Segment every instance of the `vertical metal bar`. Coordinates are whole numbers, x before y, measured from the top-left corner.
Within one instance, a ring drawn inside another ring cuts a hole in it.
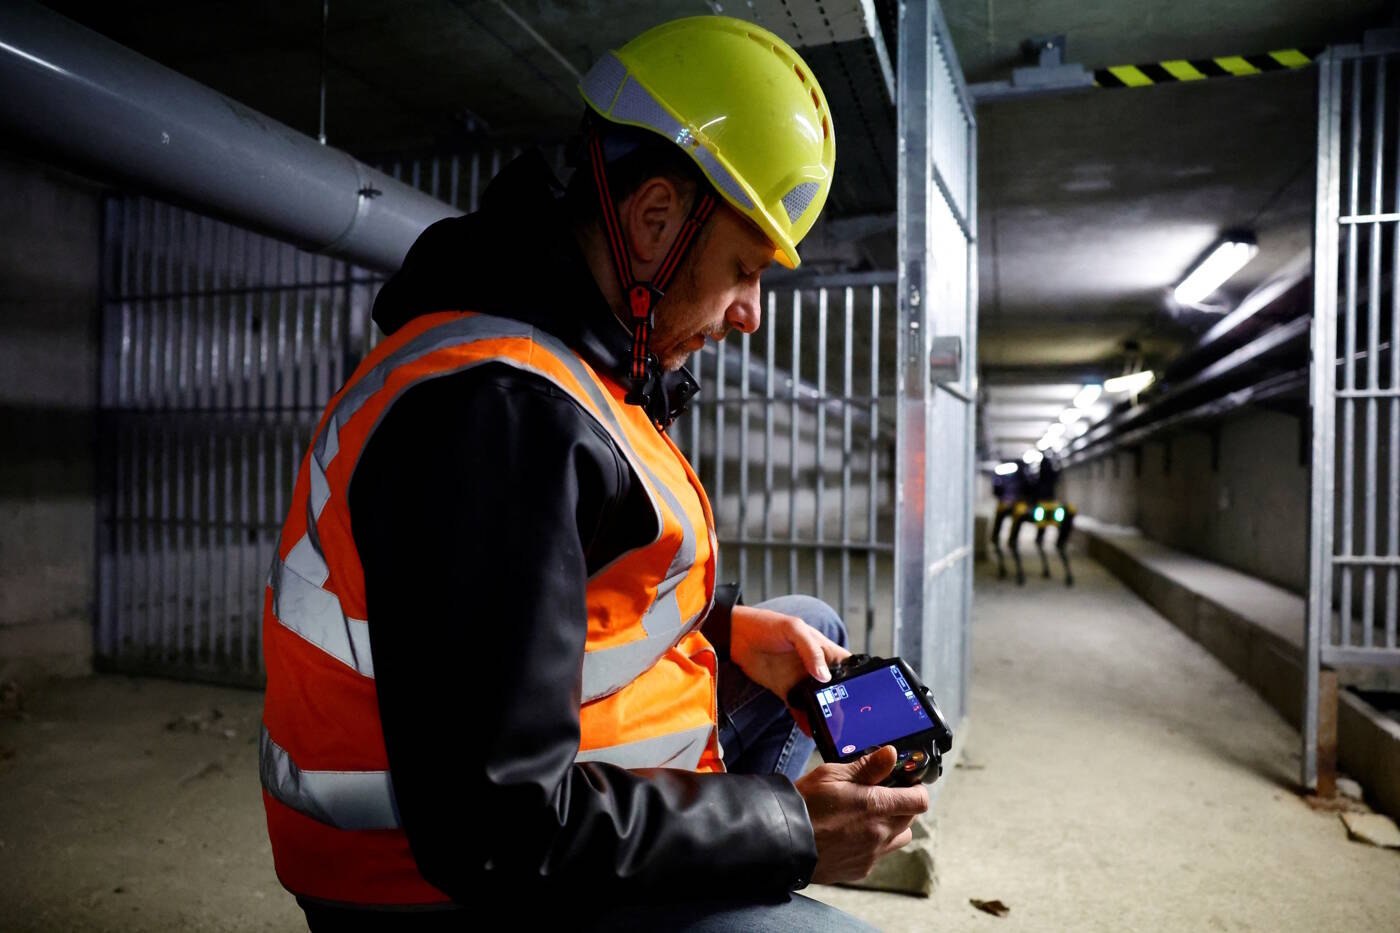
[[[799,424],[800,346],[802,299],[800,289],[793,289],[793,301],[790,386],[789,503],[789,593],[798,593],[798,551],[796,545],[798,539],[797,518],[797,492],[799,472]]]
[[[979,285],[977,157],[978,145],[975,113],[969,112],[966,140],[967,190],[965,212],[970,233],[967,245],[967,260],[964,270],[967,311],[966,355],[965,370],[968,395],[975,400],[979,394],[978,366],[979,328],[978,289]],[[964,539],[969,546],[969,555],[962,564],[964,604],[960,635],[962,653],[961,662],[959,717],[968,715],[972,674],[971,629],[974,593],[975,504],[977,489],[976,457],[977,405],[967,406],[965,482],[965,526]]]
[[[763,547],[763,585],[761,595],[764,600],[771,598],[773,585],[773,534],[774,472],[773,452],[775,393],[775,360],[777,323],[776,312],[776,292],[770,291],[768,297],[768,322],[765,359],[764,392],[764,430],[763,453],[764,466],[762,531]]]
[[[1355,449],[1355,399],[1347,395],[1343,400],[1343,443],[1341,556],[1354,555]],[[1358,224],[1349,224],[1347,234],[1346,299],[1344,350],[1344,388],[1349,392],[1355,389],[1356,316],[1358,263]],[[1355,217],[1359,208],[1361,93],[1363,62],[1357,59],[1352,65],[1350,120],[1348,214]],[[1342,636],[1340,645],[1352,646],[1352,592],[1353,572],[1350,564],[1340,566],[1341,587],[1340,618]]]
[[[224,478],[223,499],[224,553],[223,570],[224,659],[232,665],[234,656],[233,649],[235,601],[233,589],[238,579],[234,572],[235,561],[234,556],[235,534],[234,475],[235,442],[236,424],[229,424],[224,432]]]
[[[924,512],[925,472],[918,464],[923,454],[927,429],[924,382],[918,362],[925,358],[921,324],[925,264],[928,252],[926,235],[931,167],[929,156],[929,46],[932,23],[928,3],[909,0],[899,6],[896,104],[897,156],[897,235],[899,250],[896,343],[897,358],[894,505],[895,532],[894,603],[891,648],[922,670],[922,626],[924,607]]]
[[[152,420],[147,416],[143,421],[142,438],[146,461],[145,526],[143,537],[146,563],[146,588],[141,648],[143,657],[150,658],[153,641],[158,637],[154,631],[155,624],[157,587],[156,583],[157,563],[155,552],[157,514],[156,509],[156,483],[157,465],[154,442],[152,436],[154,430]]]
[[[205,485],[207,509],[206,586],[208,595],[205,632],[208,660],[215,660],[219,629],[221,625],[215,589],[220,563],[217,551],[218,531],[217,489],[218,483],[217,421],[211,417],[206,419],[207,436]],[[223,265],[228,249],[228,227],[217,222],[212,229],[209,273],[211,293],[210,327],[209,331],[210,357],[209,375],[210,389],[209,403],[211,410],[216,411],[223,406],[223,379],[220,368],[220,350],[221,334],[219,326],[221,288],[227,280],[223,273]]]
[[[430,187],[429,192],[433,198],[440,200],[440,178],[441,174],[440,159],[437,155],[431,158],[430,167]]]
[[[1365,400],[1366,431],[1364,461],[1363,550],[1369,557],[1376,554],[1377,515],[1379,508],[1377,493],[1378,439],[1378,399],[1373,395]],[[1374,220],[1368,226],[1369,245],[1367,341],[1367,389],[1379,390],[1379,343],[1381,279],[1380,274],[1382,225]],[[1374,108],[1372,134],[1371,215],[1380,215],[1382,202],[1385,113],[1385,57],[1375,59]],[[1367,565],[1362,572],[1362,645],[1372,648],[1375,620],[1375,568]]]
[[[454,208],[458,208],[460,165],[460,158],[459,154],[455,153],[451,156],[450,162],[449,179],[449,196],[448,201]]]
[[[687,455],[696,476],[700,477],[702,459],[701,452],[701,427],[703,419],[702,407],[697,404],[691,408],[689,413],[686,417],[690,420],[690,443]],[[692,364],[695,376],[700,385],[704,385],[703,365],[704,355],[701,350],[697,350],[692,356]]]
[[[480,182],[480,151],[476,150],[471,153],[470,170],[469,201],[468,213],[472,213],[478,211]]]
[[[879,350],[881,333],[880,322],[881,291],[878,285],[871,288],[871,322],[870,389],[867,478],[867,539],[868,545],[866,565],[866,610],[864,652],[870,653],[876,611],[876,580],[877,570],[876,547],[878,531],[878,454],[880,414]]]
[[[826,391],[828,302],[828,290],[823,286],[818,294],[817,376],[816,429],[815,447],[813,460],[815,472],[815,523],[814,536],[817,543],[814,556],[815,596],[825,599],[824,582],[825,532],[824,498],[825,482],[826,420],[827,395]]]
[[[189,634],[188,657],[192,663],[197,663],[201,653],[201,631],[200,620],[204,605],[203,594],[207,586],[207,576],[200,570],[201,558],[205,554],[204,501],[200,486],[202,439],[207,423],[206,407],[208,394],[205,363],[206,335],[205,321],[206,307],[206,262],[205,251],[212,239],[208,219],[200,215],[197,219],[192,249],[194,337],[192,395],[195,409],[200,415],[193,420],[189,433],[191,552],[189,572],[190,576],[191,608],[188,626]]]
[[[185,456],[188,448],[189,426],[198,422],[186,412],[179,423],[176,447],[176,476],[178,484],[176,497],[177,535],[177,563],[176,567],[177,613],[174,650],[177,658],[183,659],[187,624],[194,604],[195,580],[194,561],[195,533],[190,527],[186,495],[188,469]],[[180,249],[181,263],[180,286],[180,408],[188,412],[194,408],[197,386],[187,376],[187,369],[193,369],[193,356],[197,348],[190,345],[192,326],[191,299],[191,270],[198,258],[192,249],[195,238],[191,234],[191,228],[197,229],[198,221],[190,212],[182,212]],[[186,590],[187,575],[189,586]]]
[[[1308,606],[1305,629],[1304,697],[1302,715],[1301,783],[1308,788],[1316,786],[1321,649],[1331,616],[1331,593],[1335,492],[1335,375],[1337,238],[1336,222],[1339,203],[1340,65],[1335,52],[1326,52],[1319,60],[1319,79],[1314,244],[1314,311],[1310,397],[1313,416],[1310,454],[1309,563]]]
[[[726,374],[725,367],[726,341],[721,340],[716,346],[716,367],[714,407],[715,411],[714,426],[715,438],[714,495],[714,506],[717,513],[724,508],[725,422],[725,394]],[[716,579],[724,579],[722,551],[716,554]]]
[[[1389,401],[1388,528],[1388,554],[1393,557],[1400,556],[1400,286],[1400,226],[1392,227],[1391,282]],[[1386,569],[1385,639],[1387,648],[1397,649],[1397,619],[1400,615],[1400,569],[1393,566]],[[1393,168],[1394,186],[1392,211],[1400,215],[1400,127],[1398,127]]]
[[[490,168],[490,175],[488,179],[488,185],[490,180],[494,180],[499,173],[501,166],[501,149],[497,147],[492,149],[492,154]]]
[[[169,658],[173,635],[175,608],[172,604],[177,595],[178,561],[172,511],[172,486],[174,466],[172,426],[170,411],[179,407],[176,351],[177,315],[177,302],[175,298],[176,208],[166,205],[163,273],[164,347],[161,377],[163,407],[168,411],[160,416],[163,423],[159,432],[161,447],[161,554],[160,561],[161,615],[160,658]]]
[[[748,526],[749,471],[750,363],[750,353],[751,335],[744,332],[741,337],[740,417],[739,434],[739,482],[738,523],[740,543],[738,549],[738,580],[741,593],[747,583],[748,551],[745,543],[749,537]]]
[[[844,290],[843,392],[842,413],[841,463],[842,473],[840,499],[840,560],[841,572],[838,605],[839,616],[844,620],[848,619],[851,571],[850,500],[852,477],[852,415],[851,400],[854,389],[854,290],[848,285]],[[872,333],[871,340],[878,336]]]
[[[108,436],[116,449],[114,476],[114,511],[117,518],[114,545],[114,574],[117,584],[113,623],[113,640],[109,648],[110,657],[120,657],[132,616],[131,603],[134,588],[131,579],[132,502],[128,484],[131,471],[128,461],[131,451],[129,435],[134,324],[131,308],[131,274],[135,216],[132,196],[120,196],[122,218],[119,239],[119,266],[117,287],[120,297],[121,332],[117,350],[118,360],[117,401],[110,422],[112,429]]]
[[[249,547],[254,538],[250,533],[248,505],[249,493],[250,452],[249,433],[256,423],[252,413],[254,406],[253,388],[256,382],[253,351],[254,287],[262,294],[266,283],[262,275],[262,248],[266,237],[245,240],[244,270],[248,290],[245,297],[243,340],[241,358],[241,404],[236,427],[240,449],[238,510],[239,522],[237,537],[240,631],[242,670],[247,672],[252,606],[251,593]],[[257,245],[255,259],[254,241]]]

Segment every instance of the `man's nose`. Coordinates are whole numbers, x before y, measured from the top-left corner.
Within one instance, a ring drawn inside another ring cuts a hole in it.
[[[754,333],[759,329],[761,318],[760,287],[755,283],[751,288],[745,290],[730,306],[726,315],[726,323],[731,327],[745,333]]]

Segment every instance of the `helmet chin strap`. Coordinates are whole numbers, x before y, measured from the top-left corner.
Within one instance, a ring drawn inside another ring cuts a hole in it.
[[[676,237],[650,281],[639,281],[633,275],[629,245],[610,192],[600,136],[590,120],[585,130],[589,159],[599,200],[605,235],[617,278],[630,311],[633,334],[632,357],[629,372],[631,383],[626,399],[630,403],[642,406],[657,423],[667,422],[661,362],[650,350],[650,337],[655,325],[655,310],[685,256],[695,242],[696,236],[715,208],[716,200],[708,191],[701,192],[696,198]],[[653,398],[658,397],[662,414],[659,418],[653,413]]]

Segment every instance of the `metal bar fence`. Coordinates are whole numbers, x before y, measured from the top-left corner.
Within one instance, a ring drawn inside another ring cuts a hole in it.
[[[893,482],[895,374],[880,367],[893,357],[894,335],[880,330],[880,302],[889,303],[894,275],[866,275],[844,280],[825,276],[815,287],[793,279],[768,289],[760,334],[734,337],[693,354],[689,366],[701,381],[703,393],[670,431],[694,466],[712,500],[722,555],[721,579],[739,583],[749,605],[788,593],[812,594],[829,602],[847,623],[854,648],[888,651],[876,637],[877,630],[887,637],[892,625]],[[840,336],[828,325],[833,302],[840,302]],[[752,450],[761,449],[761,481],[755,480]],[[779,585],[773,570],[787,558],[787,578]],[[832,392],[831,371],[841,372],[840,391]],[[827,560],[836,560],[840,574],[826,574]],[[763,354],[753,353],[752,340],[764,340]],[[808,308],[817,308],[813,333]],[[829,483],[840,490],[836,496],[826,494]],[[840,424],[840,431],[830,430],[830,419]]]
[[[1400,185],[1400,115],[1390,103],[1400,98],[1400,49],[1333,48],[1320,59],[1314,273],[1310,551],[1303,722],[1302,784],[1317,786],[1320,677],[1324,666],[1400,666],[1397,622],[1400,575],[1400,360],[1395,343],[1400,331],[1400,296],[1394,287],[1400,268]],[[1382,306],[1389,290],[1389,314]],[[1380,430],[1385,415],[1389,431]]]
[[[301,456],[321,409],[379,337],[368,316],[383,274],[335,260],[148,198],[113,194],[104,203],[99,460],[104,466],[99,493],[97,663],[106,668],[255,686],[263,679],[260,631],[264,584]],[[494,147],[442,156],[429,154],[398,160],[392,173],[470,210],[508,151]],[[553,157],[562,168],[563,149],[555,147]]]

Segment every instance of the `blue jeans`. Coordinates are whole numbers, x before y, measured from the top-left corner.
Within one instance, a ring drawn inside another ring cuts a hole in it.
[[[795,893],[785,901],[776,903],[712,899],[683,903],[632,905],[612,911],[595,925],[584,925],[583,930],[652,930],[682,933],[747,933],[754,930],[769,933],[873,933],[873,928],[839,910]],[[719,735],[727,771],[748,774],[782,774],[794,781],[801,776],[816,743],[797,727],[783,699],[752,682],[732,660],[720,664],[718,676]],[[768,600],[757,607],[799,617],[843,647],[847,644],[846,628],[835,611],[821,600],[807,596],[791,595]]]
[[[802,774],[816,744],[795,725],[784,700],[751,681],[733,661],[720,663],[718,678],[719,736],[727,771],[748,774],[783,774],[795,782]],[[836,612],[823,601],[810,596],[790,595],[769,600],[755,607],[798,617],[844,648],[847,644],[846,628]]]

